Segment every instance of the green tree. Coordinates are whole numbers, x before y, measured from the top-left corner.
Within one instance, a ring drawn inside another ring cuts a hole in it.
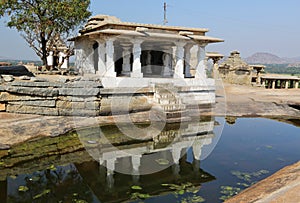
[[[11,28],[16,28],[21,34],[30,46],[41,59],[45,66],[47,63],[47,58],[48,54],[47,45],[52,44],[56,35],[67,37],[77,29],[92,14],[88,9],[91,0],[0,0],[0,17],[8,14],[9,20],[6,25]]]

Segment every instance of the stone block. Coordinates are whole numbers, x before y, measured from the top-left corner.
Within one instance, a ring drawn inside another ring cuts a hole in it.
[[[54,108],[42,107],[30,106],[26,106],[18,105],[8,104],[7,107],[6,111],[9,112],[14,113],[31,114],[45,115],[54,116],[58,116],[58,109]]]
[[[78,88],[87,88],[85,87],[92,88],[98,88],[103,87],[101,83],[102,82],[90,81],[74,81],[74,82],[66,84],[67,87]]]
[[[30,80],[34,82],[48,82],[48,80],[44,78],[33,77],[32,76]]]
[[[80,109],[95,110],[99,110],[100,106],[100,102],[77,102],[61,101],[57,101],[56,106],[57,108],[64,109]]]
[[[2,92],[6,90],[6,86],[0,85],[0,92]],[[1,81],[1,77],[0,79]]]
[[[52,100],[58,98],[56,97],[41,97],[21,95],[17,95],[6,92],[1,92],[0,95],[0,102],[3,101],[1,102],[18,101],[29,101],[46,100]]]
[[[150,110],[152,106],[151,99],[150,99],[145,96],[134,96],[130,98],[129,96],[129,98],[125,96],[123,97],[118,97],[115,96],[111,97],[106,97],[101,99],[100,111],[101,115],[115,114],[119,114],[124,113],[142,111],[146,111]]]
[[[0,103],[0,113],[2,111],[6,111],[6,104],[2,103]]]
[[[94,110],[78,109],[58,109],[58,112],[59,116],[75,116],[90,117],[94,117],[99,116],[99,113],[101,112]]]
[[[20,94],[31,95],[35,96],[52,97],[58,96],[58,90],[54,89],[42,88],[38,88],[24,87],[11,86],[7,87],[6,91],[11,93]]]
[[[87,102],[96,101],[100,101],[100,98],[94,96],[90,97],[82,96],[61,96],[57,98],[62,101],[68,101],[72,102],[70,101],[79,102]]]
[[[30,106],[48,107],[55,107],[56,105],[56,101],[54,100],[38,100],[36,101],[23,101],[9,102],[9,104],[19,105]]]
[[[60,88],[58,89],[59,91],[59,95],[62,96],[92,96],[90,97],[94,96],[98,96],[100,92],[100,89],[98,88]]]

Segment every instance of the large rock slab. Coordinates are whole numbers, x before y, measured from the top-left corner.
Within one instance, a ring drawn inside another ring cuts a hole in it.
[[[6,89],[7,92],[19,94],[31,95],[35,96],[52,97],[58,96],[58,91],[57,89],[43,88],[38,88],[24,87],[8,86]]]
[[[241,193],[226,201],[226,203],[237,203],[235,202],[243,203],[266,202],[270,203],[285,202],[293,203],[296,202],[300,202],[299,189],[300,191],[300,161],[290,166],[285,167],[271,176],[259,182],[247,189],[241,192]]]
[[[25,66],[1,66],[0,69],[0,75],[3,74],[17,76],[22,76],[26,75],[30,77],[34,77],[33,73],[28,70]]]
[[[38,87],[42,88],[55,87],[62,87],[65,85],[61,83],[51,82],[29,82],[19,81],[15,81],[11,83],[11,86],[29,87]]]
[[[6,110],[8,112],[16,113],[27,114],[34,114],[45,115],[54,116],[58,116],[58,110],[55,108],[42,107],[32,106],[28,106],[18,105],[8,104]]]
[[[29,101],[46,100],[52,100],[58,98],[56,97],[41,97],[21,95],[12,94],[7,92],[1,92],[0,95],[0,103],[2,100],[2,102],[19,101]]]

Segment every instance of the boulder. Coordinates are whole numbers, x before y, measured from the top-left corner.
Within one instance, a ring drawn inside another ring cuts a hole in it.
[[[19,76],[23,76],[25,75],[30,77],[34,77],[34,74],[28,70],[25,66],[21,65],[19,66],[1,66],[0,69],[0,76],[1,74],[8,75]]]
[[[14,81],[14,77],[11,75],[2,75],[3,80],[6,82],[10,82]]]

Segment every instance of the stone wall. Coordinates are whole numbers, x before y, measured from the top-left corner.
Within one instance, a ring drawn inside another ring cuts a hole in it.
[[[132,87],[118,87],[104,88],[100,80],[93,78],[78,77],[71,80],[66,80],[51,82],[44,79],[35,78],[28,80],[16,80],[9,82],[3,82],[0,85],[0,111],[4,112],[26,114],[34,114],[52,116],[82,116],[93,117],[103,115],[115,115],[126,114],[134,112],[148,111],[154,107],[160,111],[174,115],[178,112],[180,113],[195,108],[201,105],[211,104],[215,104],[215,90],[213,86],[199,86],[195,85],[175,86],[171,83],[151,85],[147,87],[138,88]],[[158,91],[160,89],[165,91]]]
[[[60,82],[34,82],[16,81],[2,85],[0,92],[0,106],[3,111],[15,113],[19,113],[34,114],[56,116],[69,116],[73,115],[98,116],[100,105],[100,89],[102,86],[100,82],[94,81],[83,80],[81,81],[75,81],[66,83]]]
[[[147,88],[142,89],[138,92],[134,92],[127,88],[123,91],[112,89],[104,89],[100,81],[98,80],[81,78],[75,81],[61,82],[35,81],[15,81],[1,84],[0,89],[0,111],[5,112],[27,114],[35,114],[53,116],[90,116],[109,115],[112,113],[111,106],[115,107],[113,113],[118,114],[149,110],[152,105],[150,102],[153,96],[153,92]]]

